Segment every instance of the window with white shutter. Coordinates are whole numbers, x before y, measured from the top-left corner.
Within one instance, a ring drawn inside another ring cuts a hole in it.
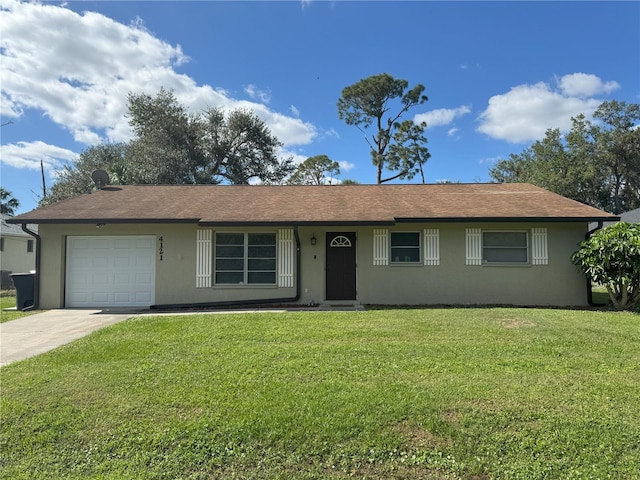
[[[206,288],[211,287],[212,269],[212,230],[208,229],[197,229],[196,256],[196,288]]]
[[[293,229],[290,228],[286,229],[280,229],[278,232],[278,287],[294,287],[294,275],[295,253],[294,236]]]
[[[466,228],[466,265],[482,265],[482,233],[480,228]]]
[[[388,229],[374,229],[373,242],[373,265],[388,265],[389,261],[389,252],[388,233]]]
[[[547,228],[542,227],[540,228],[532,228],[532,264],[537,265],[547,265],[548,261]]]
[[[435,266],[440,264],[439,249],[439,229],[424,229],[424,265],[431,266]]]

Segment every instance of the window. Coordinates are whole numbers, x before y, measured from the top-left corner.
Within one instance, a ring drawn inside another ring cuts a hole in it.
[[[276,284],[276,233],[215,233],[215,284]]]
[[[391,263],[420,263],[420,236],[419,232],[391,232],[390,240],[391,246]]]
[[[29,253],[33,252],[33,245],[34,241],[32,240],[27,240],[27,252]]]
[[[0,238],[0,251],[4,251],[4,238]]]
[[[482,233],[482,257],[483,263],[505,263],[520,264],[528,262],[528,237],[526,231],[486,231]]]

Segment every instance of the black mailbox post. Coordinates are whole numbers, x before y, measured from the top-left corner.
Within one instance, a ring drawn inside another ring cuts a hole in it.
[[[12,281],[16,289],[16,308],[21,311],[33,306],[34,302],[35,273],[17,273],[15,274],[11,274]]]

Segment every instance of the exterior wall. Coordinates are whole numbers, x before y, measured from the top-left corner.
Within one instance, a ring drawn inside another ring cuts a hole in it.
[[[494,304],[575,306],[587,304],[585,279],[570,262],[570,257],[584,237],[587,227],[586,223],[500,224],[443,223],[439,224],[402,224],[389,227],[389,231],[408,231],[421,232],[425,228],[438,228],[440,233],[440,264],[432,266],[418,265],[373,265],[373,227],[299,227],[301,270],[299,304],[325,303],[325,232],[357,232],[357,304],[410,305],[448,304],[457,305]],[[158,247],[156,258],[156,304],[178,304],[256,300],[295,297],[296,288],[280,288],[276,286],[215,286],[196,289],[196,238],[198,226],[189,224],[122,225],[108,224],[98,229],[93,225],[40,225],[39,233],[42,238],[40,296],[40,307],[45,308],[60,308],[64,306],[66,235],[155,235]],[[536,227],[547,227],[548,265],[514,266],[465,265],[465,228],[482,228],[493,230],[529,230]],[[276,231],[277,228],[238,228],[215,228],[213,231],[233,232]],[[160,259],[160,237],[162,237],[162,259]],[[316,245],[311,244],[311,237],[316,237]]]
[[[23,273],[31,271],[35,268],[35,239],[32,237],[22,236],[2,235],[4,248],[0,255],[0,270],[5,270],[14,273]],[[33,252],[27,252],[27,244],[30,239],[33,244]]]
[[[425,228],[438,228],[440,233],[440,265],[426,266],[422,264],[373,266],[373,227],[346,228],[341,226],[317,228],[310,227],[300,228],[302,255],[301,303],[320,303],[324,302],[325,231],[354,231],[357,235],[357,302],[363,304],[398,305],[434,305],[443,304],[460,305],[493,304],[569,306],[587,306],[586,280],[571,263],[570,258],[587,231],[586,223],[515,224],[509,223],[476,224],[470,223],[445,223],[439,224],[402,224],[389,227],[389,231],[421,232]],[[548,265],[466,265],[466,228],[483,228],[487,230],[530,230],[537,227],[547,227]],[[316,237],[318,243],[314,246],[309,243],[312,236]]]
[[[576,250],[586,231],[586,224],[472,224],[432,224],[428,228],[440,228],[440,265],[434,266],[412,265],[373,266],[370,258],[360,258],[358,263],[359,301],[365,304],[448,304],[459,305],[492,304],[577,306],[587,304],[586,281],[583,275],[579,274],[570,261],[571,254]],[[465,265],[465,228],[484,228],[488,230],[527,230],[542,226],[547,227],[548,251],[548,265],[508,265],[503,266],[487,265]],[[366,255],[372,248],[371,236],[362,236],[361,251]],[[392,231],[418,231],[426,225],[404,225]]]
[[[279,288],[275,286],[250,287],[246,286],[217,286],[210,288],[196,288],[196,225],[172,224],[107,224],[99,228],[94,225],[52,225],[42,224],[38,231],[42,239],[40,293],[40,307],[45,309],[64,308],[66,237],[81,235],[93,236],[98,235],[155,235],[157,244],[156,262],[155,299],[157,305],[172,304],[218,302],[295,296],[295,288]],[[258,229],[234,228],[224,231],[273,231],[276,229]],[[162,259],[160,259],[160,240],[162,236]]]

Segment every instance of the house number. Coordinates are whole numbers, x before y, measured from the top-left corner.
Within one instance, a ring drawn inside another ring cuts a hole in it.
[[[163,236],[160,236],[159,239],[159,253],[160,261],[164,260],[163,259],[164,250],[163,245]]]

